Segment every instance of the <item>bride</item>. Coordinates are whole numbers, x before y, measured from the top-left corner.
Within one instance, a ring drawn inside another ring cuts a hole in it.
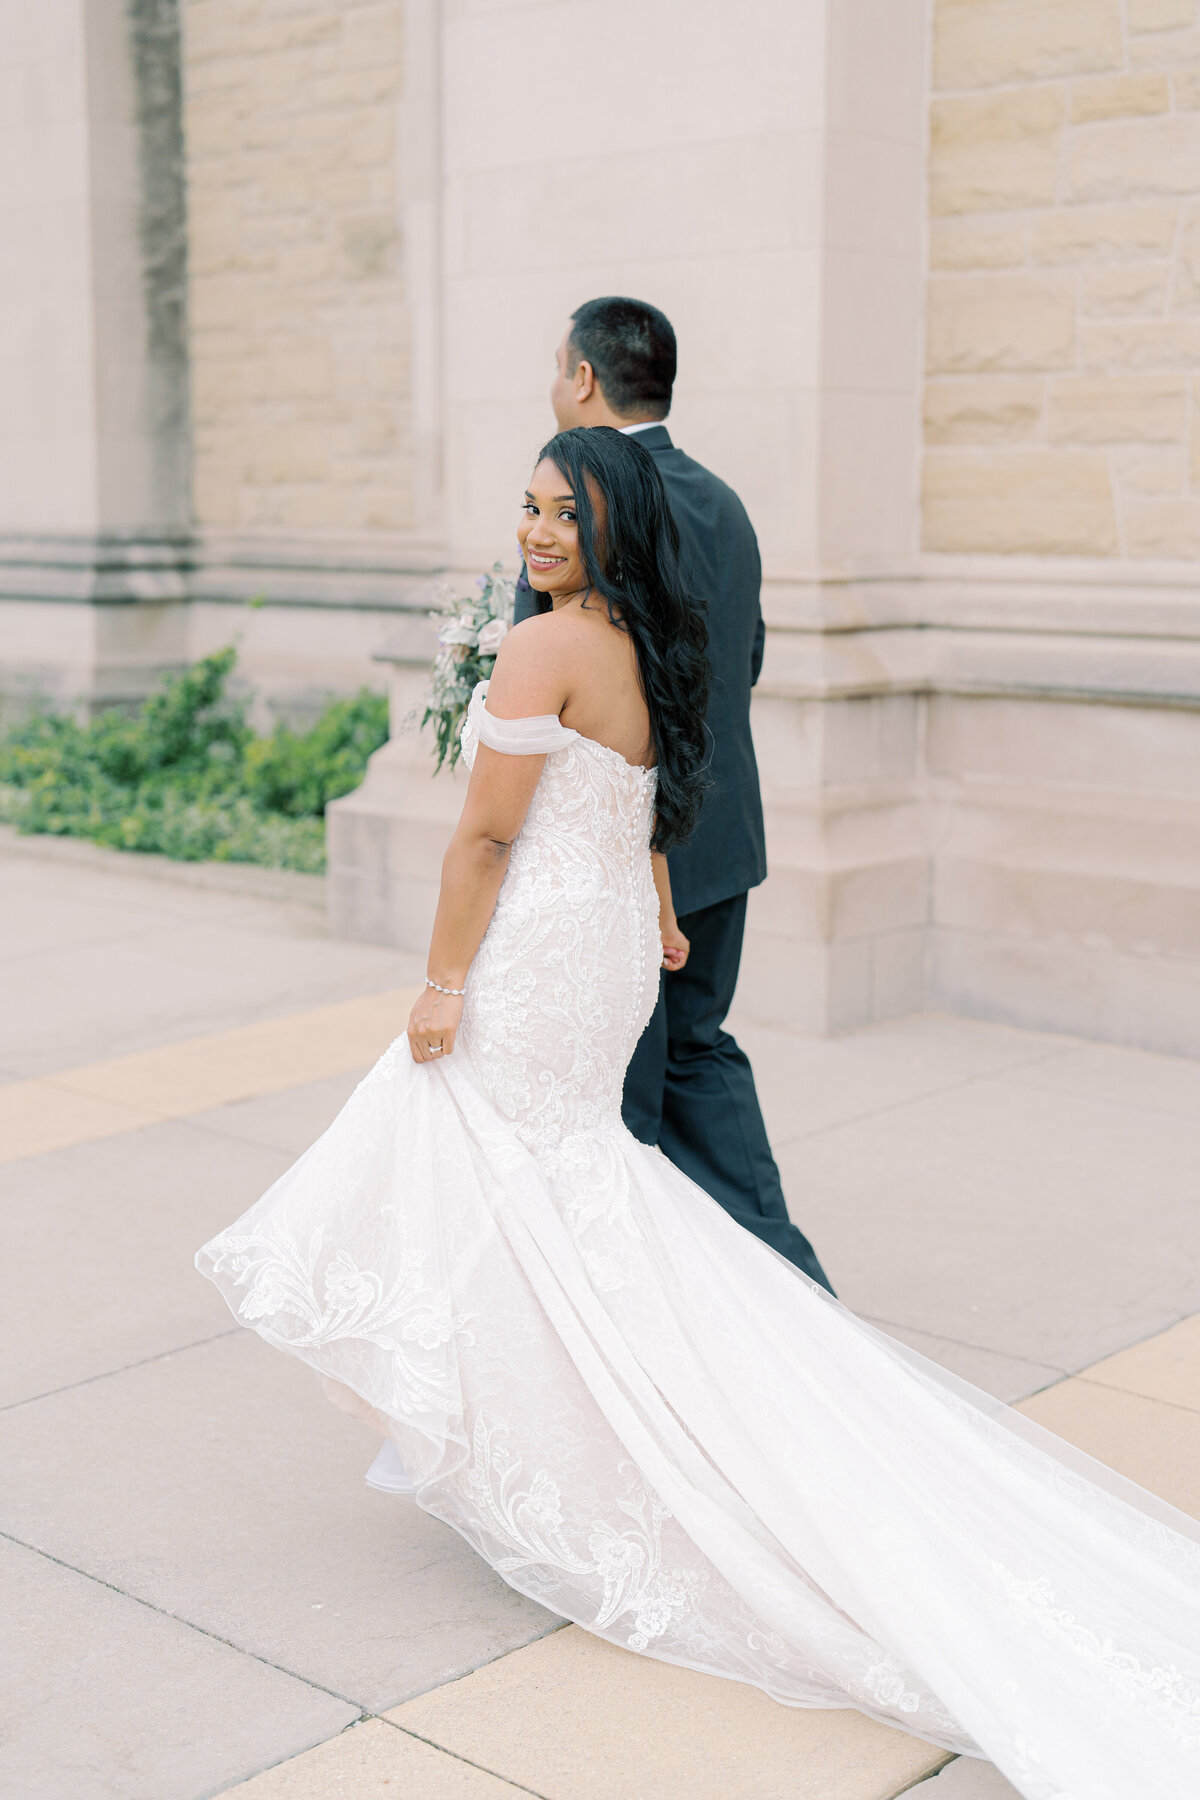
[[[674,919],[664,852],[693,826],[705,781],[703,630],[679,580],[676,537],[652,457],[619,431],[601,427],[560,433],[541,453],[518,528],[530,580],[554,605],[511,631],[462,728],[471,785],[445,863],[425,988],[408,1023],[325,1134],[248,1213],[197,1256],[240,1320],[319,1371],[332,1397],[385,1435],[371,1478],[455,1527],[514,1588],[617,1645],[757,1686],[787,1705],[855,1708],[955,1751],[989,1757],[1028,1800],[1179,1800],[1200,1793],[1200,1531],[1190,1520],[863,1323],[754,1237],[620,1122],[622,1074],[655,1001],[659,968],[681,968],[689,948]]]

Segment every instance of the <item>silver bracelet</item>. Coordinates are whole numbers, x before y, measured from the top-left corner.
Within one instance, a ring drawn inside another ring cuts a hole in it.
[[[462,997],[466,992],[465,987],[461,989],[456,989],[444,987],[437,983],[427,976],[426,979],[426,985],[443,994],[458,997]]]

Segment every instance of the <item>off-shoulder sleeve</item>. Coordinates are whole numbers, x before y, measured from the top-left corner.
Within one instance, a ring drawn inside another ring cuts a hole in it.
[[[566,748],[579,735],[574,730],[564,727],[556,715],[541,715],[515,719],[496,718],[485,710],[487,683],[480,683],[475,689],[471,703],[472,722],[479,742],[496,751],[512,755],[541,755]]]

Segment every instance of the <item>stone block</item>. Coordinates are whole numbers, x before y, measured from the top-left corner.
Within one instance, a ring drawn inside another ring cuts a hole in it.
[[[1196,882],[1164,880],[1157,869],[1147,876],[1126,871],[1119,854],[1113,853],[1106,867],[1075,866],[1075,859],[1047,842],[1024,862],[1003,858],[979,859],[948,854],[939,859],[933,883],[934,924],[1002,937],[1079,943],[1092,950],[1116,950],[1160,958],[1179,957],[1200,960],[1200,914]],[[1111,827],[1114,843],[1122,837],[1118,822]]]
[[[1170,448],[1131,447],[1127,446],[1110,451],[1110,466],[1118,493],[1123,496],[1130,493],[1156,495],[1185,493],[1189,484],[1188,456],[1184,447]]]
[[[1177,241],[1176,254],[1170,299],[1172,312],[1200,313],[1200,205],[1193,204],[1184,208]]]
[[[1031,254],[1032,262],[1050,264],[1095,260],[1113,260],[1170,254],[1174,241],[1177,212],[1175,203],[1159,201],[1063,208],[1041,214],[1032,221]]]
[[[1016,450],[954,453],[936,449],[925,456],[922,505],[924,546],[931,551],[1111,556],[1118,552],[1118,537],[1107,462],[1101,452]]]
[[[1187,384],[1184,376],[1056,376],[1049,380],[1046,413],[1046,432],[1052,442],[1093,444],[1116,443],[1183,443],[1187,420]]]
[[[1124,58],[1124,36],[1120,0],[987,0],[940,0],[934,19],[933,81],[935,89],[946,90],[1043,79],[1056,75],[1121,68]]]
[[[1039,377],[983,377],[939,380],[927,383],[924,395],[924,439],[930,445],[987,444],[1027,440],[1036,434],[1042,415],[1044,380]]]
[[[1126,0],[1126,17],[1129,31],[1134,34],[1168,31],[1189,28],[1196,23],[1196,0]]]
[[[1160,71],[1145,71],[1137,74],[1097,77],[1071,83],[1070,118],[1072,124],[1136,115],[1163,113],[1170,109],[1170,95],[1167,75]]]
[[[927,1007],[1005,1022],[1039,1031],[1051,1030],[1188,1057],[1200,1056],[1200,962],[1102,950],[1060,940],[1048,943],[981,932],[937,927],[928,934]]]
[[[1007,218],[944,217],[930,220],[929,253],[930,267],[935,269],[958,270],[1011,267],[1024,264],[1028,253],[1029,228],[1026,220]]]
[[[1173,75],[1174,96],[1176,108],[1183,111],[1200,109],[1200,69],[1179,69]]]
[[[1182,496],[1175,498],[1152,499],[1148,497],[1128,500],[1123,508],[1127,551],[1130,556],[1146,558],[1200,560],[1200,496]]]
[[[1066,113],[1066,89],[1059,85],[1007,90],[1001,95],[958,96],[933,101],[930,114],[929,195],[932,214],[964,213],[1049,204],[1054,199],[1062,129]]]
[[[936,277],[929,282],[926,351],[927,371],[940,374],[987,370],[1006,371],[1056,370],[1071,367],[1074,361],[1076,300],[1074,280],[1064,274],[1042,273]]]
[[[1097,371],[1192,369],[1200,365],[1200,319],[1165,319],[1161,320],[1082,324],[1079,329],[1079,363],[1082,370]]]
[[[1081,315],[1094,317],[1117,316],[1161,316],[1167,293],[1170,266],[1165,263],[1143,263],[1139,262],[1081,272],[1079,279],[1079,305]]]
[[[1099,201],[1145,196],[1194,193],[1200,164],[1200,117],[1174,116],[1113,123],[1100,128],[1085,128],[1069,133],[1065,148],[1065,180],[1067,196],[1074,201]]]
[[[1200,377],[1193,381],[1192,396],[1192,415],[1190,458],[1190,470],[1192,486],[1200,492]]]

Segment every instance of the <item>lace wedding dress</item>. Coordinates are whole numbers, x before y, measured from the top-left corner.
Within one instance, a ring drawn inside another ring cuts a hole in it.
[[[319,1371],[333,1396],[387,1434],[376,1476],[458,1530],[514,1588],[620,1646],[754,1685],[788,1705],[855,1708],[956,1751],[989,1756],[1029,1800],[1181,1800],[1200,1793],[1200,1533],[1192,1522],[860,1321],[742,1228],[619,1119],[623,1070],[655,1001],[661,950],[648,849],[656,778],[553,718],[503,722],[488,715],[479,689],[462,735],[468,765],[478,743],[547,760],[471,975],[457,1048],[447,1060],[416,1066],[403,1036],[379,1059],[328,1131],[244,1217],[208,1244],[196,1259],[242,1321]]]

